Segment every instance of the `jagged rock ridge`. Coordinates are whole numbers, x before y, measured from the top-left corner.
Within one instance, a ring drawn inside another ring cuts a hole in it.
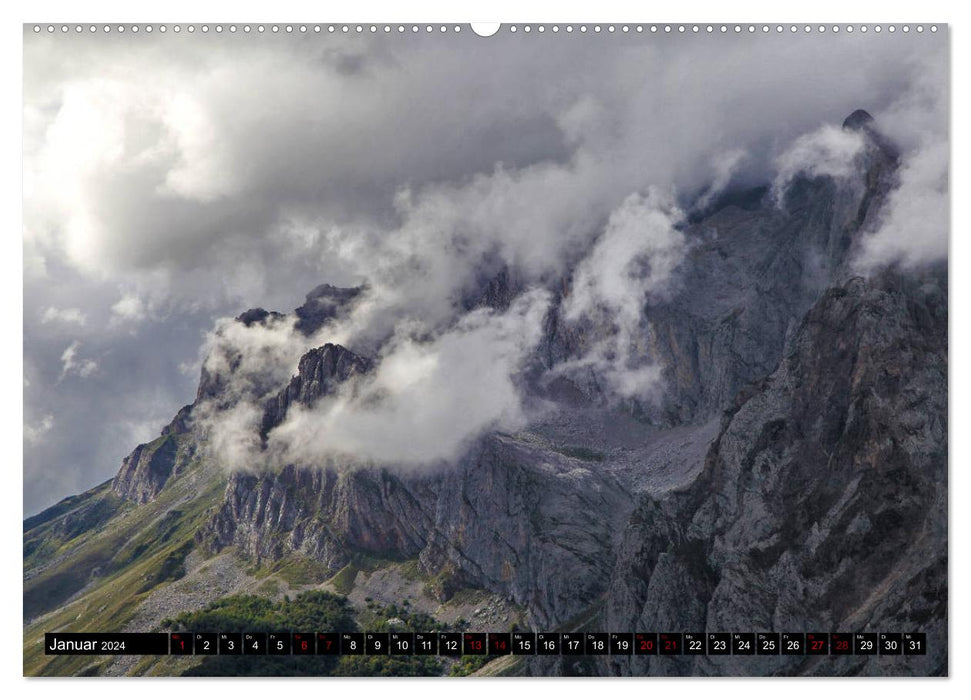
[[[323,346],[311,350],[300,359],[297,373],[284,390],[264,403],[264,411],[261,423],[261,436],[265,439],[270,430],[282,423],[290,407],[294,404],[300,404],[306,407],[312,406],[318,400],[334,392],[339,386],[353,377],[366,374],[372,367],[372,363],[369,359],[359,356],[339,345],[328,343]]]
[[[891,665],[897,673],[946,674],[947,656],[947,495],[947,313],[946,276],[939,270],[917,279],[888,273],[868,283],[859,278],[827,291],[803,321],[779,369],[737,400],[708,456],[702,476],[686,490],[663,500],[645,499],[631,515],[607,600],[604,624],[612,629],[634,621],[638,629],[857,631],[921,630],[938,651],[934,655]],[[638,673],[879,673],[891,663],[884,659],[834,657],[760,659],[756,665],[727,658],[633,660],[621,671]]]
[[[201,549],[214,553],[231,546],[260,562],[306,555],[336,573],[357,551],[418,559],[443,598],[465,585],[501,592],[528,609],[531,624],[551,628],[582,615],[614,630],[880,629],[927,630],[930,643],[946,648],[947,265],[912,273],[888,273],[869,281],[851,278],[848,263],[862,231],[874,227],[881,206],[895,184],[899,156],[862,110],[848,117],[843,128],[861,132],[866,140],[854,178],[795,178],[777,207],[766,187],[722,200],[684,226],[690,248],[670,295],[645,307],[640,350],[663,368],[663,400],[610,406],[594,375],[528,387],[583,410],[623,411],[650,432],[698,425],[726,412],[698,475],[689,486],[667,496],[643,494],[615,476],[614,463],[625,447],[603,453],[557,444],[545,432],[483,436],[455,466],[421,472],[334,464],[230,475],[222,498],[196,537]],[[528,666],[529,673],[692,674],[946,672],[946,656],[938,654],[923,664],[880,666],[883,660],[760,660],[757,668],[726,659],[604,660],[598,667],[537,659]],[[264,439],[295,404],[308,407],[371,371],[373,362],[337,344],[309,349],[286,386],[276,387],[264,404],[261,432]],[[140,503],[156,498],[193,453],[192,406],[184,408],[159,439],[131,453],[114,483],[116,493]],[[586,319],[567,324],[560,316],[559,303],[569,292],[570,278],[558,281],[530,377],[586,352],[604,330]],[[299,328],[309,336],[345,312],[362,291],[321,285],[296,312]],[[505,309],[523,286],[515,271],[501,266],[462,304]],[[202,374],[196,402],[218,400],[228,378]],[[254,309],[239,317],[243,324],[275,322],[280,316]]]

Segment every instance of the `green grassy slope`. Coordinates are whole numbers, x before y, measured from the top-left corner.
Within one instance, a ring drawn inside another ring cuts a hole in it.
[[[436,610],[431,592],[445,572],[423,573],[416,561],[349,549],[350,563],[337,573],[317,562],[294,553],[278,561],[250,562],[235,560],[230,569],[245,579],[241,590],[251,594],[222,597],[200,608],[171,611],[164,601],[184,604],[178,591],[172,596],[160,587],[182,584],[187,556],[193,551],[193,576],[203,576],[214,563],[197,544],[196,536],[222,502],[228,475],[198,459],[186,459],[154,501],[140,505],[115,495],[109,481],[63,501],[24,522],[24,674],[50,676],[103,675],[107,672],[134,675],[323,675],[364,676],[465,675],[490,672],[489,657],[466,657],[457,661],[432,657],[404,658],[399,657],[285,658],[141,657],[118,663],[110,656],[46,656],[42,650],[45,632],[119,632],[131,624],[141,625],[147,610],[173,615],[171,621],[156,617],[148,630],[217,631],[351,631],[428,631],[465,629],[465,616],[489,599],[488,591],[459,590]],[[416,596],[423,598],[423,613],[407,600]],[[360,583],[376,572],[384,572],[370,583]]]
[[[140,602],[156,587],[181,576],[184,559],[195,545],[195,532],[206,521],[225,488],[225,476],[196,462],[191,464],[150,503],[138,506],[112,494],[109,482],[59,504],[24,523],[24,675],[76,675],[93,665],[92,657],[45,657],[42,645],[45,631],[121,631]]]

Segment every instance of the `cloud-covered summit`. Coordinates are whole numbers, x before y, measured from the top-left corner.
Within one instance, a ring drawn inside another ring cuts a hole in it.
[[[676,37],[499,36],[486,40],[465,33],[458,36],[67,36],[25,35],[24,127],[25,415],[56,426],[25,448],[25,504],[28,511],[112,474],[132,443],[149,438],[192,394],[200,363],[199,340],[217,321],[251,307],[286,309],[322,280],[343,287],[369,286],[352,315],[333,324],[325,341],[348,343],[365,354],[437,359],[439,369],[463,369],[454,354],[468,336],[496,346],[481,351],[498,366],[513,366],[522,347],[507,342],[511,328],[543,307],[541,297],[524,297],[506,312],[467,316],[466,297],[484,273],[505,264],[517,272],[523,290],[539,289],[577,265],[588,270],[576,298],[622,314],[630,299],[610,288],[610,275],[627,273],[618,253],[648,260],[648,280],[664,273],[681,255],[675,223],[692,198],[733,183],[771,182],[795,166],[779,160],[801,136],[825,129],[862,104],[902,149],[901,185],[919,196],[901,195],[861,259],[861,264],[927,260],[941,254],[942,227],[919,216],[946,198],[946,37],[834,36],[705,37],[704,44]],[[284,324],[272,335],[243,334],[289,378],[308,343],[303,334]],[[636,244],[611,235],[626,226],[623,211],[654,206],[673,225]],[[847,141],[842,133],[808,152],[831,171]],[[517,421],[494,376],[498,400],[475,421]],[[623,359],[623,342],[602,355],[613,369],[638,370]],[[363,414],[347,408],[327,419],[345,425]],[[918,219],[926,227],[916,247],[907,233]],[[74,346],[69,374],[62,352]]]

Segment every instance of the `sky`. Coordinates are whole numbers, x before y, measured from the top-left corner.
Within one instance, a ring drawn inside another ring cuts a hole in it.
[[[271,441],[280,459],[309,459],[324,450],[420,462],[452,459],[483,426],[517,427],[525,419],[514,379],[550,300],[543,284],[575,268],[577,288],[566,307],[574,316],[604,308],[630,330],[644,295],[661,294],[684,251],[680,228],[687,204],[733,183],[779,183],[801,171],[839,175],[860,146],[837,127],[855,108],[866,108],[904,153],[900,188],[858,255],[863,273],[890,263],[919,264],[947,255],[947,34],[656,35],[474,34],[308,35],[40,33],[24,30],[24,511],[29,514],[113,476],[134,445],[153,439],[181,406],[193,400],[201,366],[228,347],[243,348],[252,373],[274,371],[285,382],[303,351],[326,341],[341,342],[380,361],[376,375],[318,411],[296,412]],[[368,286],[368,296],[348,320],[312,339],[302,338],[288,321],[245,330],[224,320],[252,306],[289,312],[320,282]],[[231,467],[248,462],[259,392],[240,383],[238,407],[229,415],[212,416],[213,444]],[[463,312],[460,300],[499,259],[516,268],[529,289],[505,313]],[[652,367],[631,365],[622,337],[590,356],[620,396],[641,395],[654,385]],[[645,261],[650,274],[633,274],[630,260]],[[461,396],[481,397],[471,413]]]

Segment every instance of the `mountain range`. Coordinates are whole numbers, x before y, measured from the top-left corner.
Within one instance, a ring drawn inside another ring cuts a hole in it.
[[[901,156],[861,109],[846,119],[842,129],[862,135],[865,145],[848,177],[799,175],[779,195],[768,185],[733,188],[689,211],[680,229],[687,243],[676,285],[646,307],[632,347],[657,367],[664,389],[654,397],[616,397],[595,370],[562,374],[556,369],[585,356],[609,330],[610,319],[565,313],[575,274],[547,282],[551,301],[539,339],[517,378],[526,400],[543,406],[520,431],[485,430],[450,462],[414,470],[322,457],[319,463],[227,471],[209,459],[200,411],[232,408],[234,360],[203,370],[196,395],[151,442],[134,447],[113,479],[24,521],[24,669],[28,675],[97,675],[207,673],[202,658],[44,657],[44,631],[145,631],[174,628],[172,621],[243,595],[278,603],[317,590],[345,599],[357,626],[438,624],[443,629],[569,631],[916,631],[927,633],[927,656],[629,657],[506,657],[468,671],[496,675],[947,675],[947,399],[948,309],[946,262],[906,269],[893,265],[862,276],[851,263],[860,238],[875,227],[896,181]],[[265,377],[255,441],[262,446],[295,410],[309,410],[377,369],[379,358],[330,341],[307,349],[287,382]],[[251,308],[234,321],[249,328],[289,319],[308,339],[349,313],[368,290],[320,285],[289,315]],[[461,301],[468,310],[506,311],[529,286],[513,266],[502,265]]]

